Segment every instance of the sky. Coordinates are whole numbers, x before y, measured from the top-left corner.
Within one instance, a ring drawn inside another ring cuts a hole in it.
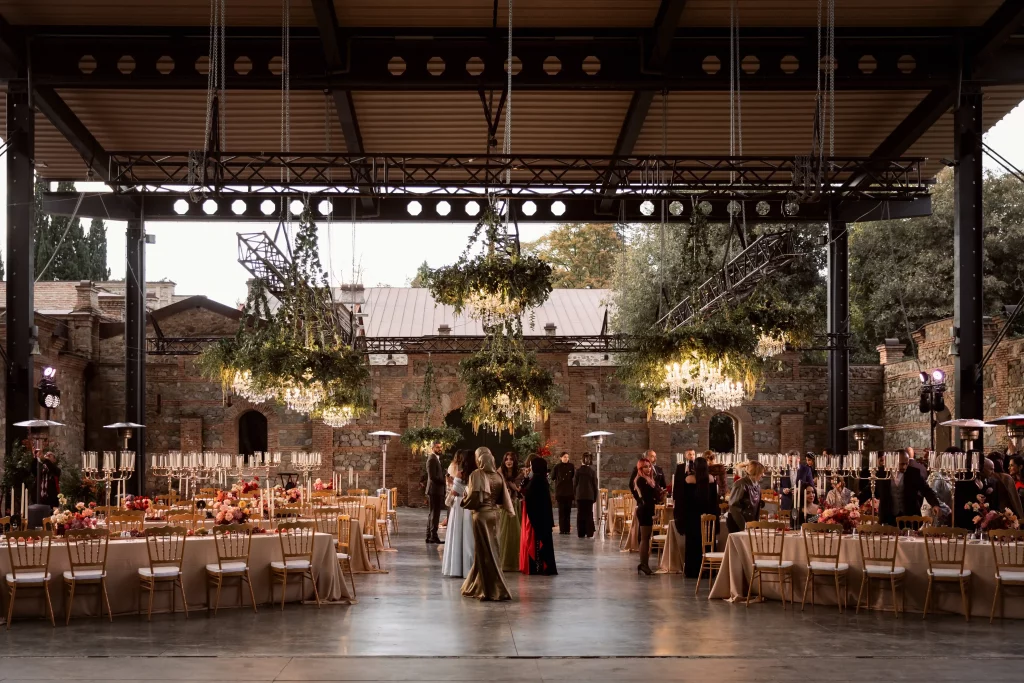
[[[465,248],[472,226],[468,224],[360,223],[320,223],[320,247],[322,264],[330,271],[332,284],[352,283],[353,262],[364,286],[404,286],[424,260],[433,268],[454,262]],[[159,222],[146,223],[146,231],[156,237],[156,244],[147,246],[147,281],[168,279],[177,283],[177,294],[203,294],[222,303],[233,305],[244,300],[248,272],[237,262],[237,233],[266,231],[273,235],[277,223],[243,223]],[[1024,168],[1024,106],[1018,106],[986,134],[984,141],[1018,168]],[[107,222],[108,262],[112,279],[124,279],[125,222]],[[554,224],[526,224],[521,227],[521,240],[531,242],[551,230]],[[0,211],[0,248],[6,264],[6,211]],[[6,201],[6,163],[0,157],[0,201]],[[997,170],[996,166],[986,157],[986,169]]]

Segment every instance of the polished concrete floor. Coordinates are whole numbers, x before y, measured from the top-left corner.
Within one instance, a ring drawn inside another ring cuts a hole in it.
[[[222,610],[217,618],[156,615],[151,623],[128,616],[109,622],[83,618],[55,629],[41,621],[16,621],[10,631],[0,633],[0,681],[78,679],[82,681],[127,679],[198,681],[232,679],[252,681],[467,680],[541,681],[682,680],[751,681],[825,679],[832,681],[909,680],[942,681],[1024,681],[1024,621],[966,622],[955,616],[893,618],[889,613],[838,614],[834,608],[786,612],[775,602],[746,607],[693,596],[694,583],[679,576],[636,576],[636,555],[620,553],[615,543],[555,535],[558,577],[508,576],[514,602],[482,603],[459,596],[461,580],[440,578],[440,547],[422,544],[424,512],[402,509],[398,551],[382,555],[389,574],[356,575],[359,604],[316,608],[290,604],[286,609]]]

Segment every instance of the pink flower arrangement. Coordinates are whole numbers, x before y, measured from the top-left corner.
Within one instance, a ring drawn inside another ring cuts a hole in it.
[[[124,500],[123,506],[126,511],[147,511],[152,503],[149,498],[139,496],[127,495]]]
[[[240,480],[233,485],[231,490],[236,496],[254,491],[259,491],[261,487],[260,484],[258,475],[248,482]]]
[[[215,519],[215,524],[219,525],[238,524],[245,523],[248,519],[248,514],[244,509],[232,505],[222,504],[217,508]]]
[[[333,490],[333,482],[324,482],[318,477],[314,483],[314,490],[319,491],[328,491]]]
[[[842,525],[844,533],[852,533],[860,522],[861,518],[861,511],[859,502],[857,498],[852,498],[850,503],[842,507],[832,508],[828,508],[822,511],[819,516],[818,522],[824,524],[838,524]]]
[[[984,495],[978,493],[977,502],[965,504],[964,509],[971,511],[976,513],[972,520],[976,527],[980,531],[1011,529],[1020,529],[1019,521],[1015,514],[1008,508],[1001,512],[992,510]]]
[[[296,503],[301,502],[302,498],[302,489],[298,487],[285,491],[285,499],[287,503]]]

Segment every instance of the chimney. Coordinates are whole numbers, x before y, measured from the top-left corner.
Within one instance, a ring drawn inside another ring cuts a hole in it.
[[[548,336],[555,336],[557,328],[556,324],[552,323],[553,322],[549,322],[544,326],[545,334]]]
[[[999,330],[1002,321],[995,320],[990,316],[983,316],[983,346],[989,346],[994,342]]]
[[[451,329],[449,325],[443,322],[438,328],[438,334],[441,336],[450,336],[451,332]]]
[[[893,364],[901,361],[905,354],[905,345],[895,338],[886,338],[883,344],[877,346],[876,349],[879,354],[879,361],[881,365]]]
[[[98,291],[94,286],[92,281],[82,279],[76,287],[76,295],[74,311],[90,312],[99,310],[98,295]]]

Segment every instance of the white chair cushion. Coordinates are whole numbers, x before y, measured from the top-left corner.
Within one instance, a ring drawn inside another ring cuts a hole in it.
[[[820,561],[812,561],[809,568],[813,571],[834,571],[844,572],[849,570],[849,565],[846,563],[839,563],[837,566],[834,562]]]
[[[11,572],[6,575],[6,580],[8,584],[21,584],[44,583],[50,581],[50,574],[47,572],[24,572],[18,574],[16,578]]]
[[[154,568],[139,568],[138,572],[140,576],[150,578],[170,578],[179,576],[180,574],[178,567],[172,566],[158,566]]]
[[[375,538],[374,534],[362,534],[363,541],[368,540],[372,540]]]
[[[769,569],[790,568],[794,565],[792,561],[784,560],[780,562],[776,560],[769,560],[766,559],[762,560],[756,560],[754,564],[757,569]]]
[[[661,534],[657,534],[659,535],[654,535],[652,538],[653,541],[666,541],[667,539],[667,535]]]
[[[965,578],[971,576],[971,570],[959,570],[951,568],[928,569],[928,575],[938,578]]]
[[[89,570],[78,570],[74,573],[69,570],[63,572],[63,578],[68,581],[78,580],[77,581],[95,580],[105,578],[106,574],[103,570],[97,569],[93,569]]]
[[[865,572],[870,575],[874,575],[889,576],[890,574],[895,575],[901,575],[905,574],[906,570],[903,566],[897,566],[893,567],[891,573],[889,567],[877,565],[866,565]]]
[[[247,566],[245,562],[239,561],[234,561],[230,562],[225,562],[221,565],[215,564],[207,564],[206,567],[207,571],[214,573],[224,573],[243,572],[247,570]]]
[[[292,559],[286,562],[282,561],[275,561],[271,562],[271,568],[281,570],[287,569],[290,570],[302,570],[309,569],[311,565],[308,560]]]
[[[711,559],[723,559],[726,553],[722,552],[705,552],[704,557]]]
[[[1013,582],[1024,582],[1024,571],[1010,571],[1000,570],[998,573],[999,577],[1002,581]]]
[[[336,554],[338,560],[349,560],[350,556],[346,553],[343,553],[339,552]]]

